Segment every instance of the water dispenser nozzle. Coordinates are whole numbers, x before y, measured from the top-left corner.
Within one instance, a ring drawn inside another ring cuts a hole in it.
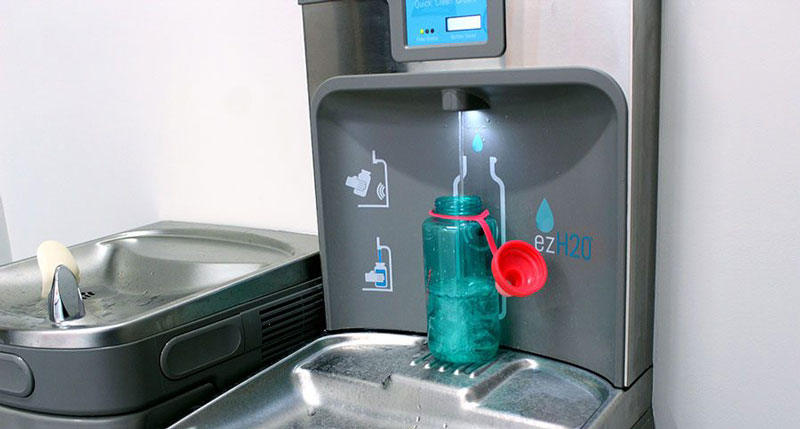
[[[464,89],[456,88],[442,89],[442,106],[443,110],[453,112],[488,109],[490,107],[487,101],[481,97]]]

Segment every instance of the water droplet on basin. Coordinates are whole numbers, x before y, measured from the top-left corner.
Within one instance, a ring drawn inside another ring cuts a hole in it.
[[[539,230],[544,233],[547,233],[553,230],[554,225],[554,221],[553,214],[548,202],[545,197],[540,205],[536,217],[536,225]]]

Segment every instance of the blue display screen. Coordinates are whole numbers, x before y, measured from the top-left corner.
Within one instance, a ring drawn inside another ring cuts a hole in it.
[[[416,47],[476,43],[484,43],[488,40],[487,17],[487,0],[406,0],[405,4],[407,40],[408,47]]]

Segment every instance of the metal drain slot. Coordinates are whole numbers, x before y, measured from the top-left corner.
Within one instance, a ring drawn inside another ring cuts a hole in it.
[[[497,358],[495,360],[482,364],[481,364],[469,374],[470,378],[474,378],[479,376],[486,372],[486,371],[498,362]]]
[[[411,366],[417,366],[426,364],[429,360],[433,359],[433,357],[431,353],[422,353],[413,358],[409,364]]]
[[[415,367],[420,366],[424,369],[430,370],[432,369],[441,373],[450,372],[454,375],[466,375],[472,378],[476,378],[484,373],[498,361],[497,359],[487,362],[471,364],[465,364],[459,365],[436,359],[430,352],[422,352],[411,358],[408,366]]]
[[[483,364],[479,363],[477,364],[466,364],[456,369],[455,374],[457,375],[462,374],[469,375],[473,373],[476,369],[483,365]]]

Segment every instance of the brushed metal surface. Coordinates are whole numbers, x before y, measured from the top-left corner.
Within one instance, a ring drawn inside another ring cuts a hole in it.
[[[56,325],[49,320],[47,302],[40,296],[41,278],[36,260],[32,258],[0,267],[0,344],[50,348],[84,348],[114,345],[137,340],[206,316],[266,294],[277,287],[285,284],[285,279],[263,279],[259,277],[265,273],[314,256],[318,251],[317,236],[274,231],[176,222],[162,222],[75,246],[70,248],[81,270],[80,290],[84,296],[85,316]],[[244,283],[248,287],[235,287]]]
[[[626,351],[624,372],[626,385],[652,365],[653,351],[654,292],[655,278],[656,204],[657,198],[660,68],[661,0],[633,1],[633,39],[632,86],[629,104],[629,162],[628,185],[629,213],[627,293],[626,312]]]
[[[506,51],[501,57],[399,63],[392,58],[389,28],[389,8],[385,0],[338,0],[310,3],[303,6],[309,95],[313,94],[319,84],[333,76],[356,74],[545,67],[588,67],[604,71],[615,79],[629,98],[633,88],[632,64],[659,53],[640,51],[632,58],[635,38],[633,12],[636,4],[638,31],[660,20],[660,0],[573,0],[568,2],[556,0],[506,0]]]
[[[629,211],[627,215],[626,298],[624,325],[619,327],[626,339],[618,362],[622,376],[621,386],[628,386],[652,365],[652,337],[655,252],[655,213],[656,191],[661,0],[505,0],[506,52],[500,57],[401,63],[392,59],[389,29],[389,8],[384,0],[337,0],[333,1],[302,1],[306,42],[309,97],[313,98],[317,88],[325,80],[335,76],[380,73],[412,73],[527,68],[577,67],[597,69],[611,76],[621,87],[627,103],[628,142],[627,193]]]
[[[324,337],[251,378],[173,425],[173,429],[232,428],[498,428],[631,428],[650,406],[649,391],[624,391],[616,389],[600,377],[563,363],[525,353],[503,350],[493,361],[480,365],[454,366],[436,361],[429,355],[424,337],[392,334],[360,333]]]
[[[317,86],[330,77],[341,75],[383,73],[388,73],[406,70],[405,66],[392,58],[391,53],[389,26],[389,7],[385,0],[349,0],[345,1],[320,2],[303,6],[303,20],[305,40],[306,66],[310,99]]]

